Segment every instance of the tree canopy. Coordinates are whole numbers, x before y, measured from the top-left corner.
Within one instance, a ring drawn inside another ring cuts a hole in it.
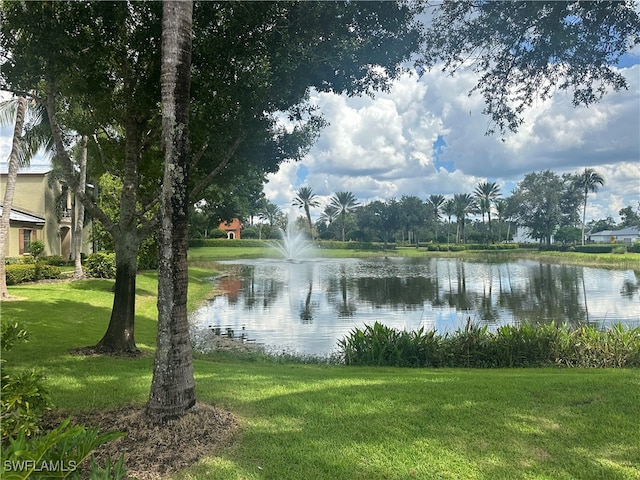
[[[536,100],[548,98],[558,90],[566,90],[572,94],[573,104],[587,106],[599,101],[610,89],[614,91],[629,88],[625,77],[613,67],[625,53],[640,42],[640,19],[634,1],[572,1],[563,2],[549,1],[529,1],[497,2],[489,1],[467,2],[444,1],[433,8],[433,17],[424,46],[421,62],[428,67],[441,66],[452,73],[464,65],[470,65],[481,76],[473,91],[479,91],[485,100],[485,111],[491,121],[487,133],[514,131],[523,123],[522,113]]]

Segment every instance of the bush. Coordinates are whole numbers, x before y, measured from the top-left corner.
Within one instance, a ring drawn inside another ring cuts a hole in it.
[[[616,254],[623,254],[627,253],[627,247],[624,245],[616,245],[611,251],[611,253]]]
[[[49,396],[43,385],[43,375],[33,369],[14,374],[2,368],[1,387],[2,393],[0,404],[1,460],[0,477],[19,480],[41,476],[49,478],[65,478],[71,475],[77,478],[79,464],[96,448],[100,445],[125,435],[119,432],[110,432],[99,434],[97,428],[87,428],[81,425],[72,426],[69,420],[65,420],[56,428],[45,433],[41,432],[40,423],[42,414],[51,407]],[[28,335],[17,323],[6,323],[2,324],[0,347],[0,363],[4,365],[4,353],[12,349],[18,341],[27,341]],[[90,478],[103,478],[116,479],[125,478],[122,458],[112,469],[109,463],[106,468],[99,468],[93,460],[90,467]],[[50,475],[37,474],[36,470],[48,470]]]
[[[38,263],[33,264],[11,265],[6,265],[6,281],[7,285],[15,285],[26,282],[36,281],[44,279],[57,279],[61,277],[61,270],[55,266]]]
[[[115,253],[106,253],[100,252],[89,255],[86,260],[85,267],[85,272],[88,276],[96,278],[115,278],[116,274]]]
[[[35,280],[35,270],[34,265],[6,265],[6,281],[7,285],[14,285]]]
[[[211,230],[209,233],[210,238],[215,239],[227,239],[228,237],[227,233],[223,230],[222,230],[218,228]]]
[[[631,247],[629,247],[628,251],[634,253],[640,253],[640,242],[636,241]]]
[[[71,265],[73,261],[66,259],[60,255],[50,255],[52,256],[47,256],[42,258],[42,259],[45,263],[49,265],[60,266],[64,266]]]
[[[29,252],[33,257],[33,258],[37,261],[42,254],[45,248],[45,246],[43,242],[39,240],[35,240],[29,243]]]
[[[3,357],[9,351],[19,342],[25,342],[28,338],[27,332],[17,323],[4,322],[1,331],[0,354],[0,365],[2,366],[0,407],[0,431],[1,442],[4,447],[10,438],[13,438],[20,434],[30,436],[39,430],[39,424],[42,414],[47,410],[51,408],[51,404],[48,393],[43,385],[44,376],[35,370],[30,370],[14,373],[4,368],[5,361]]]
[[[257,228],[255,227],[247,227],[242,230],[241,234],[242,238],[247,239],[256,239],[259,237],[259,233]]]
[[[471,323],[470,318],[465,327],[451,334],[438,335],[433,331],[425,332],[422,328],[416,332],[398,331],[376,322],[373,327],[367,326],[362,330],[356,328],[346,337],[338,342],[341,357],[345,364],[355,365],[450,367],[465,367],[486,368],[557,366],[592,368],[619,368],[640,366],[640,328],[628,329],[618,325],[604,331],[588,326],[571,329],[554,325],[533,325],[527,324],[502,326],[494,333],[489,332],[486,326],[480,327]]]

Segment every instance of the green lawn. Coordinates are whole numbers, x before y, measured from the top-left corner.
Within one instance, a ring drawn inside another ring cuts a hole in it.
[[[232,411],[241,419],[242,429],[233,445],[209,457],[173,478],[178,479],[226,479],[247,478],[270,479],[404,479],[640,479],[640,370],[515,369],[511,370],[407,369],[288,364],[196,355],[195,365],[198,399]],[[2,321],[19,321],[31,332],[31,340],[5,356],[9,365],[20,367],[37,366],[45,371],[55,406],[68,411],[104,409],[133,404],[142,405],[147,399],[151,377],[155,331],[156,275],[148,273],[138,277],[136,339],[139,347],[149,355],[136,359],[72,356],[67,349],[97,343],[107,326],[112,299],[111,280],[94,280],[9,287],[10,293],[24,300],[1,303]],[[191,269],[190,308],[212,293],[207,269]]]

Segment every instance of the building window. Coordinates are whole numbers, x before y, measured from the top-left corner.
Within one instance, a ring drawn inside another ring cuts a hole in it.
[[[19,254],[29,253],[29,249],[31,242],[36,240],[36,230],[32,229],[19,229]]]

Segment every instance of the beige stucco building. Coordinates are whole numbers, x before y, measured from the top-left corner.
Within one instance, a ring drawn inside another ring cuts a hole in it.
[[[6,257],[16,257],[29,252],[29,242],[36,240],[42,241],[45,246],[44,255],[60,255],[66,258],[73,258],[72,232],[75,210],[72,194],[58,181],[50,182],[48,178],[51,166],[38,165],[21,169],[18,174],[10,219],[10,228],[7,242]],[[91,223],[86,218],[82,246],[82,253],[91,253],[92,249],[90,238]],[[0,164],[0,203],[3,201],[7,183],[7,163]]]

